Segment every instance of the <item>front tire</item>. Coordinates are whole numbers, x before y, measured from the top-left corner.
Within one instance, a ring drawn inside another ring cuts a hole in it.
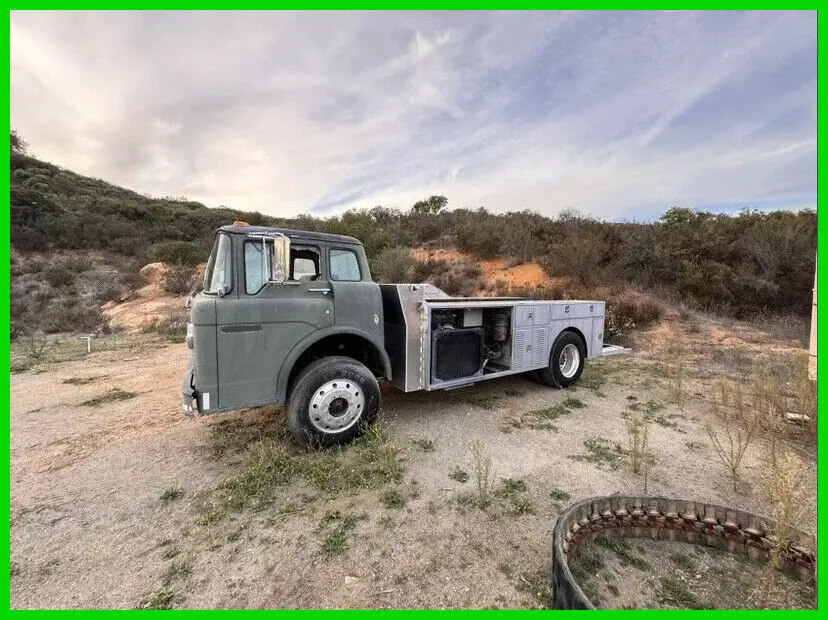
[[[359,436],[376,421],[380,405],[380,392],[377,380],[368,368],[352,358],[341,356],[333,356],[314,361],[304,369],[293,383],[287,407],[288,427],[294,438],[300,443],[316,447],[327,447],[349,443]]]
[[[586,348],[582,339],[575,333],[571,331],[564,331],[557,338],[551,349],[549,364],[547,368],[539,369],[536,373],[538,380],[547,385],[559,388],[565,388],[577,382],[583,371],[586,355]]]

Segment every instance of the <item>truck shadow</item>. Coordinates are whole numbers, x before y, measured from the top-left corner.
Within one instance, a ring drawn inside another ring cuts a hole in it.
[[[382,385],[383,411],[396,417],[397,414],[412,415],[419,417],[431,415],[437,409],[462,406],[471,406],[486,410],[497,409],[507,404],[509,399],[519,398],[535,392],[548,392],[552,389],[539,384],[521,375],[515,375],[477,383],[466,387],[447,390],[421,391],[405,393],[389,385]]]

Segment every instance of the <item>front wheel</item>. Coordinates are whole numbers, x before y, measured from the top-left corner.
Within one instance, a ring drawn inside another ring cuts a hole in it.
[[[287,407],[288,425],[291,433],[296,440],[307,445],[326,447],[347,443],[359,436],[376,421],[380,405],[380,393],[377,380],[368,368],[352,358],[341,356],[333,356],[320,359],[307,366],[294,381]]]
[[[572,331],[564,331],[558,337],[552,347],[548,367],[538,370],[536,376],[543,383],[552,387],[565,388],[577,382],[583,371],[586,355],[586,350],[582,339]]]

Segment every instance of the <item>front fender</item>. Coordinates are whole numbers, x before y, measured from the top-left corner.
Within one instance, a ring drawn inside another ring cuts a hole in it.
[[[277,396],[280,402],[286,402],[286,398],[289,378],[295,364],[306,350],[316,343],[328,337],[340,335],[348,335],[357,336],[368,342],[378,352],[383,368],[383,375],[390,380],[392,376],[390,359],[382,344],[369,334],[359,329],[350,327],[329,327],[314,332],[299,342],[290,352],[285,359],[279,372],[276,383]]]

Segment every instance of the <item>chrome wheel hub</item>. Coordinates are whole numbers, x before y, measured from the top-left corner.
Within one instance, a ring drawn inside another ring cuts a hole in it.
[[[365,400],[361,388],[353,381],[342,379],[336,379],[326,383],[318,388],[311,399],[308,410],[310,422],[315,428],[324,433],[332,434],[341,432],[349,428],[359,420],[365,405]]]
[[[577,372],[580,362],[580,352],[575,344],[567,344],[563,349],[559,357],[559,366],[561,374],[566,378],[572,378]]]

